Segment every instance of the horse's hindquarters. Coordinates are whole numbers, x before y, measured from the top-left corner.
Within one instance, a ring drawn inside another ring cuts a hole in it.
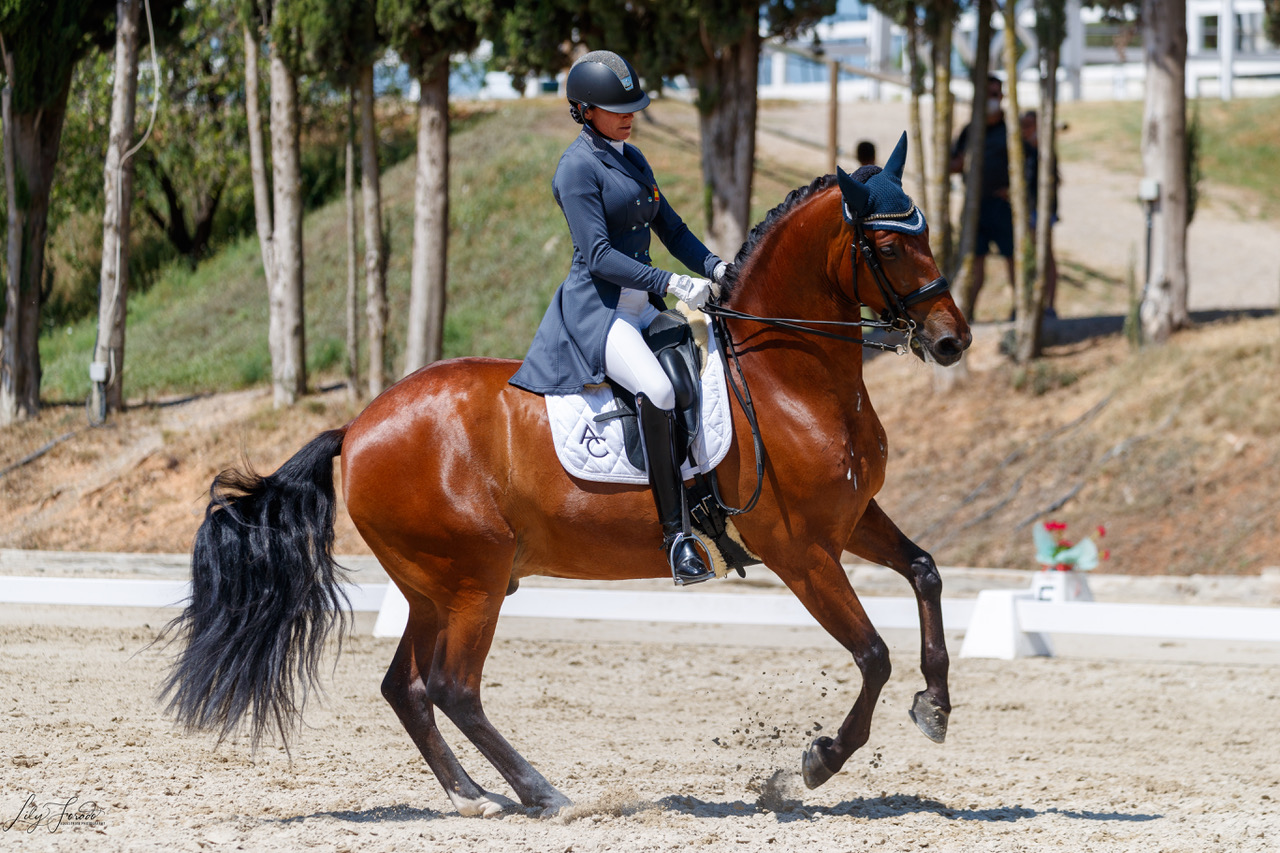
[[[517,363],[482,358],[440,363],[406,378],[378,398],[350,425],[343,449],[343,483],[348,510],[358,530],[390,574],[439,604],[465,586],[506,590],[511,577],[536,574],[589,579],[660,577],[669,572],[660,547],[662,539],[648,488],[584,482],[568,477],[555,454],[542,397],[506,384]]]

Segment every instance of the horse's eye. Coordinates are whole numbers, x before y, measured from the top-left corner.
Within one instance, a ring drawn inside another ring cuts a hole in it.
[[[893,245],[878,246],[879,253],[885,258],[891,259],[897,256],[896,255]]]

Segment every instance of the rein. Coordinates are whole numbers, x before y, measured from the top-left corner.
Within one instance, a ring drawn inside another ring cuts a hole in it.
[[[860,219],[854,223],[856,239],[851,244],[851,264],[855,303],[864,304],[858,293],[857,259],[859,252],[865,260],[886,306],[878,320],[834,321],[765,317],[739,311],[708,302],[700,309],[711,317],[728,385],[732,390],[751,428],[756,459],[757,484],[750,499],[740,508],[729,507],[721,498],[716,479],[711,477],[712,492],[719,507],[728,517],[743,514],[754,508],[762,492],[764,475],[764,448],[752,399],[734,342],[727,328],[726,319],[737,319],[846,342],[905,355],[914,343],[915,322],[907,314],[907,308],[948,291],[951,285],[945,277],[940,277],[901,297],[892,287],[866,234],[863,223]],[[819,329],[812,326],[831,326],[843,328],[877,328],[906,334],[906,343],[894,345]],[[742,390],[734,381],[729,366],[731,360],[738,375]]]

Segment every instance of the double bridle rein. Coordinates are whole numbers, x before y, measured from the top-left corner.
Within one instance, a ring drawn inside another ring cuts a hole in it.
[[[756,504],[762,492],[764,473],[764,449],[752,400],[733,340],[727,329],[726,319],[744,320],[812,335],[860,344],[864,346],[905,355],[913,345],[919,346],[914,337],[916,323],[906,313],[910,307],[948,291],[951,283],[941,276],[901,297],[891,285],[867,234],[863,222],[859,220],[853,223],[855,238],[850,247],[854,302],[863,306],[858,289],[857,259],[859,254],[864,258],[886,306],[877,320],[833,321],[764,317],[731,309],[709,302],[700,309],[711,318],[727,380],[751,428],[756,459],[757,485],[750,499],[740,508],[730,507],[721,499],[716,479],[711,480],[713,494],[722,511],[731,516],[749,512]],[[906,343],[896,344],[865,340],[861,335],[846,335],[823,330],[814,326],[831,326],[843,328],[872,328],[900,332],[906,336]],[[742,390],[734,381],[729,366],[730,359],[738,375]]]

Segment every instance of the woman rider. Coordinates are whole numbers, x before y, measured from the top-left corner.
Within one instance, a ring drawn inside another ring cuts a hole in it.
[[[555,198],[567,220],[574,248],[571,270],[554,295],[525,360],[510,382],[539,394],[571,394],[609,378],[636,395],[638,419],[648,475],[676,583],[697,583],[713,577],[690,540],[682,536],[682,482],[673,442],[675,394],[670,381],[640,334],[665,306],[660,297],[670,293],[697,310],[712,293],[713,281],[654,268],[648,253],[651,229],[680,262],[718,282],[727,266],[694,236],[660,193],[650,166],[637,148],[627,143],[635,113],[650,104],[631,65],[615,53],[595,50],[581,57],[568,72],[567,89],[571,116],[585,128],[561,157],[552,183]]]

